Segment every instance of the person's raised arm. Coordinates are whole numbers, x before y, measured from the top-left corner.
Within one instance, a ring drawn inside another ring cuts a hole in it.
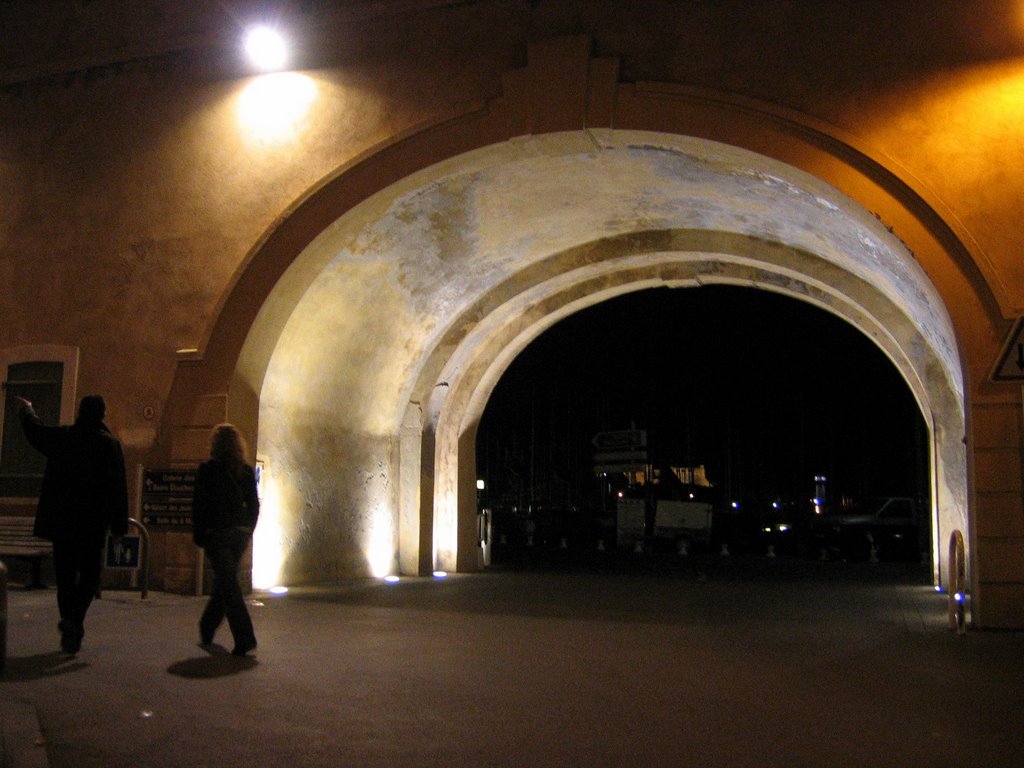
[[[24,433],[30,445],[45,455],[49,456],[52,441],[49,437],[53,428],[44,426],[32,407],[32,403],[24,397],[16,396],[19,403],[18,413]]]

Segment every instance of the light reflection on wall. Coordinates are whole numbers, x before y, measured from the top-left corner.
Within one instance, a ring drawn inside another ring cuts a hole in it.
[[[396,562],[396,551],[395,522],[393,513],[388,508],[386,504],[381,503],[375,510],[370,522],[370,529],[368,533],[366,549],[364,551],[371,574],[375,577],[379,578],[390,574],[394,571]]]
[[[285,557],[285,548],[284,530],[281,517],[280,490],[267,466],[263,470],[261,476],[261,497],[259,518],[253,537],[253,567],[252,574],[253,586],[258,589],[265,589],[279,585]]]
[[[435,568],[451,570],[456,570],[456,555],[458,547],[457,508],[457,497],[454,491],[446,490],[438,494],[435,498],[435,517],[433,563]]]
[[[1013,302],[1013,287],[1024,283],[1024,260],[1002,256],[1019,251],[1019,234],[1012,228],[991,226],[992,221],[1013,220],[1024,205],[1024,188],[1012,181],[1022,170],[1022,124],[1024,120],[1024,57],[986,62],[938,73],[928,80],[909,85],[888,98],[883,108],[864,115],[865,123],[856,129],[868,146],[881,148],[890,157],[899,158],[904,178],[910,180],[940,215],[954,226],[958,237],[978,255],[977,262],[1000,301],[1009,307]]]
[[[238,109],[239,124],[248,137],[258,142],[272,143],[289,138],[296,133],[309,113],[317,94],[317,85],[309,76],[293,72],[282,72],[260,76],[251,81],[242,92],[239,98]]]
[[[928,131],[924,151],[938,153],[953,160],[967,155],[973,162],[956,162],[957,175],[971,174],[977,182],[1002,166],[1008,149],[1019,141],[1021,121],[1024,116],[1024,59],[996,63],[959,72],[936,86],[929,94],[931,98],[919,108],[926,125],[953,126],[955,131]],[[963,147],[962,137],[968,128],[973,141],[970,147]]]
[[[1024,58],[996,61],[943,72],[895,91],[875,112],[862,112],[858,117],[857,134],[867,140],[870,146],[885,147],[888,153],[900,156],[904,164],[913,164],[918,157],[924,162],[941,164],[945,169],[956,168],[955,179],[975,184],[989,178],[994,173],[1004,173],[1007,159],[1017,160],[1007,149],[1019,141],[1021,121],[1024,117]],[[942,178],[940,173],[931,183],[938,186]],[[972,136],[966,145],[963,136]],[[944,197],[954,198],[951,192]]]

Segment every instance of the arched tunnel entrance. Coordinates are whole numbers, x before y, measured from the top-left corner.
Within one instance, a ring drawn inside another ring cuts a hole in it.
[[[793,560],[898,561],[920,576],[931,559],[930,440],[921,408],[891,361],[853,326],[809,304],[771,292],[727,285],[643,290],[609,300],[562,320],[527,347],[506,371],[489,400],[477,434],[478,490],[487,560],[500,568],[643,567],[637,552],[655,556],[658,567],[703,567],[708,556],[722,553]]]
[[[967,493],[962,374],[952,327],[940,297],[905,246],[874,215],[817,178],[764,156],[709,141],[663,134],[609,130],[598,139],[586,132],[533,137],[492,145],[429,167],[370,197],[333,222],[295,259],[255,321],[240,355],[232,392],[249,389],[258,395],[258,452],[266,467],[266,498],[253,561],[256,584],[313,581],[344,576],[477,568],[475,433],[491,391],[509,364],[531,341],[562,318],[616,296],[658,286],[740,285],[784,294],[834,314],[860,330],[891,360],[919,404],[930,434],[933,553],[937,580],[940,543],[953,529],[967,530]]]

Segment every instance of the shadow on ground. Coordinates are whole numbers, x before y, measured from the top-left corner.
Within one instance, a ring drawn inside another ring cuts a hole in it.
[[[37,680],[65,675],[88,668],[90,665],[64,653],[55,651],[46,653],[22,657],[11,657],[6,660],[6,664],[0,676],[0,682],[16,682]]]
[[[255,668],[258,664],[257,660],[248,656],[240,657],[234,656],[221,646],[215,645],[210,647],[207,655],[182,660],[172,663],[167,669],[168,673],[187,679],[209,679],[220,678],[238,674]]]

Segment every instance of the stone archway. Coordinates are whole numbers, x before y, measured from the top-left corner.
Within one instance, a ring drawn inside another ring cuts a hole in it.
[[[579,131],[507,141],[449,159],[369,198],[326,228],[295,262],[317,266],[275,341],[259,394],[259,446],[270,467],[278,524],[273,535],[286,581],[356,574],[475,568],[475,430],[488,395],[514,355],[559,318],[615,295],[652,286],[731,282],[787,293],[837,314],[861,329],[892,359],[918,400],[932,436],[935,545],[951,528],[967,528],[967,487],[962,374],[952,327],[939,296],[904,245],[869,212],[817,178],[758,154],[700,139],[632,131]]]
[[[434,507],[440,514],[435,555],[437,568],[474,568],[475,527],[474,465],[476,428],[493,387],[513,358],[543,331],[567,315],[622,293],[659,286],[684,287],[718,284],[730,284],[777,292],[809,303],[840,316],[872,338],[898,368],[917,399],[929,430],[933,454],[931,489],[936,501],[932,510],[933,560],[939,578],[940,544],[950,530],[966,528],[964,453],[958,437],[963,427],[956,400],[940,380],[921,381],[920,360],[909,359],[901,344],[909,340],[912,347],[920,341],[912,336],[899,342],[880,322],[878,315],[890,315],[898,309],[864,284],[858,300],[867,299],[866,306],[838,292],[777,269],[775,264],[750,260],[732,253],[691,251],[643,252],[628,251],[620,257],[611,256],[622,244],[606,243],[592,247],[610,252],[601,272],[567,286],[540,285],[519,309],[502,308],[491,322],[482,323],[445,373],[444,399],[429,411],[436,419],[436,454],[435,477],[441,488],[434,495]],[[685,241],[710,233],[686,233]],[[523,325],[508,319],[513,315],[527,319]],[[450,521],[458,518],[459,532],[454,534]],[[445,542],[457,541],[456,547],[445,549]],[[795,259],[808,259],[808,254],[796,254]],[[837,275],[836,284],[843,285],[843,278]],[[925,361],[925,369],[935,361]]]

